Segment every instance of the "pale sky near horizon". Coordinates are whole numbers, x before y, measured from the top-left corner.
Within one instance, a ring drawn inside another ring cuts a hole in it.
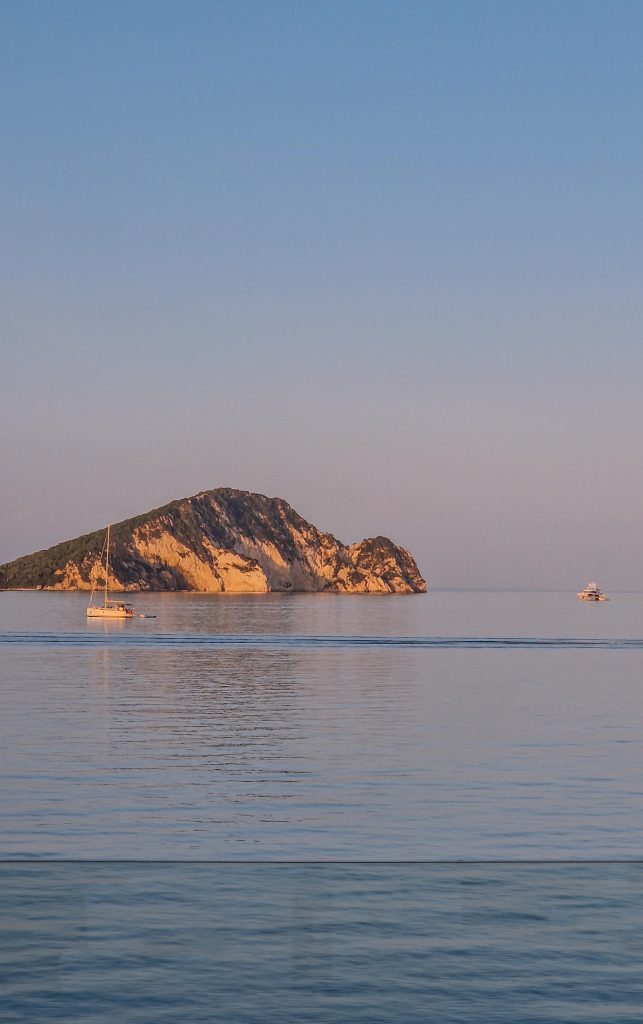
[[[282,496],[315,524],[349,542],[383,532],[411,549],[430,585],[577,588],[596,577],[605,589],[643,589],[641,552],[643,380],[641,257],[643,208],[643,5],[637,2],[312,2],[43,2],[4,0],[0,12],[2,402],[0,406],[1,562],[206,488],[227,485]]]

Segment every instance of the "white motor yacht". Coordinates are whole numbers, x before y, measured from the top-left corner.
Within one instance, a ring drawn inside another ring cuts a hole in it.
[[[577,594],[578,599],[585,601],[589,601],[602,602],[610,600],[600,589],[595,581],[590,581],[585,589]]]

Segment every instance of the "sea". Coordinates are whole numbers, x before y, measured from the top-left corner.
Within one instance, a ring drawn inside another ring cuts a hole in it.
[[[0,592],[0,1020],[11,1022],[312,1022],[627,1022],[643,1020],[643,594],[612,594],[609,604],[580,603],[570,592],[437,591],[413,596],[135,594],[137,617],[130,621],[86,620],[84,593]]]

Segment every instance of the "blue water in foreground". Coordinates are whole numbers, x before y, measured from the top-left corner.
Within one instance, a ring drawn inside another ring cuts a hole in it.
[[[352,1022],[356,1024],[498,1022],[640,1024],[643,1004],[643,867],[636,865],[399,865],[61,864],[0,865],[0,946],[4,960],[3,1021],[16,1024],[58,1021],[92,1024],[171,1022],[257,1024]]]
[[[443,593],[416,598],[139,596],[137,610],[157,617],[117,623],[86,622],[84,594],[0,594],[0,1020],[10,1022],[306,1022],[641,1022],[643,1013],[643,836],[643,595],[614,595],[611,604],[583,605],[570,594]]]

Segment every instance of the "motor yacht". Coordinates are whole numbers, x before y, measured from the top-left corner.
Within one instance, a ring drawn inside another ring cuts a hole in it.
[[[584,601],[589,601],[602,602],[610,600],[600,589],[595,581],[590,581],[585,589],[577,594],[578,599]]]

